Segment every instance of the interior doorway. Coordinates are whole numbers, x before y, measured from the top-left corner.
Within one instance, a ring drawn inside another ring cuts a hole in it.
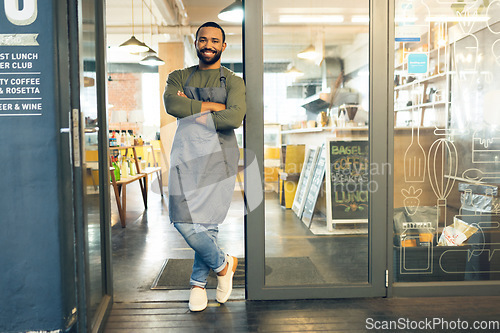
[[[365,221],[363,226],[366,231],[362,234],[335,235],[315,234],[308,223],[304,223],[288,205],[290,194],[283,188],[293,181],[283,179],[283,159],[282,144],[293,144],[282,140],[294,135],[293,128],[284,128],[292,122],[292,115],[300,118],[300,109],[306,102],[292,106],[288,105],[295,91],[314,91],[313,95],[319,94],[324,85],[332,85],[332,77],[325,79],[322,71],[333,63],[319,59],[318,64],[305,62],[309,78],[301,84],[279,81],[292,64],[288,59],[282,59],[275,55],[273,59],[259,58],[259,53],[264,48],[269,52],[277,50],[263,41],[263,11],[272,16],[273,10],[260,3],[246,3],[245,56],[241,53],[240,62],[226,65],[236,71],[245,69],[249,109],[251,113],[247,114],[245,132],[239,130],[239,141],[243,160],[247,150],[255,152],[261,167],[265,201],[255,211],[245,211],[241,192],[236,191],[227,221],[220,228],[220,242],[226,251],[240,258],[245,258],[246,274],[246,288],[237,289],[232,297],[243,299],[309,297],[312,289],[320,290],[315,297],[329,297],[350,290],[345,296],[385,296],[385,256],[375,254],[384,249],[385,242],[378,243],[376,252],[373,239],[384,239],[385,224],[380,228]],[[192,251],[169,222],[167,202],[154,192],[153,184],[146,212],[141,201],[138,186],[131,186],[128,194],[127,227],[123,229],[118,225],[113,226],[113,246],[115,286],[115,296],[118,301],[135,301],[141,298],[160,300],[167,298],[187,300],[189,268],[183,276],[185,289],[181,289],[178,282],[173,288],[158,288],[162,270],[169,270],[169,263],[193,258]],[[351,111],[345,105],[358,104],[364,107],[366,112],[373,113],[372,106],[383,107],[387,101],[382,97],[377,101],[371,99],[373,76],[385,77],[388,71],[383,66],[370,72],[374,59],[386,62],[386,43],[379,44],[379,53],[368,52],[377,30],[382,37],[387,20],[386,14],[380,15],[384,9],[376,8],[373,2],[367,1],[358,9],[356,27],[358,37],[344,43],[355,48],[362,44],[364,52],[361,57],[365,62],[345,74],[353,85],[361,82],[362,88],[343,86],[342,94],[345,116]],[[328,258],[339,258],[339,249],[351,249],[350,255],[360,254],[353,259],[358,265],[356,272],[347,276],[356,276],[357,281],[341,278],[331,281],[337,266],[324,264]],[[383,127],[384,118],[371,119],[352,132],[366,132],[362,138],[369,146],[373,139],[371,126]],[[295,33],[321,48],[322,39],[310,32],[314,26],[297,24]],[[381,162],[385,147],[371,147],[365,150],[372,162]],[[276,118],[266,120],[260,112],[263,106],[281,111]],[[324,230],[328,229],[328,224],[318,213],[313,203],[314,223],[324,224]],[[193,53],[188,41],[183,61],[193,64]],[[385,206],[384,195],[370,198],[370,205]],[[314,16],[322,8],[321,3],[313,3],[308,9]],[[273,90],[259,85],[261,81],[274,82]],[[306,273],[314,269],[314,280],[301,280],[299,276],[312,277]],[[247,186],[256,180],[243,174],[242,178]],[[357,213],[363,209],[369,210],[370,206],[356,203]],[[375,179],[385,186],[387,174]],[[322,131],[322,127],[310,126],[309,132]],[[241,27],[228,26],[228,31],[233,33]],[[323,195],[319,208],[326,207],[326,199]],[[292,173],[300,176],[302,163]],[[379,84],[377,90],[383,96],[385,87]],[[309,257],[311,253],[322,260],[316,262]],[[372,220],[384,224],[385,216]],[[329,48],[340,48],[340,45],[328,45],[327,52],[332,52]],[[383,215],[385,210],[381,209],[372,214]],[[289,22],[283,29],[290,29],[294,24]],[[295,99],[305,99],[300,92]],[[266,205],[266,215],[259,209]],[[376,24],[369,17],[379,18]],[[315,116],[313,122],[322,122]],[[270,26],[271,34],[277,30]],[[305,126],[304,131],[308,130],[306,117]],[[334,23],[329,29],[337,29]],[[337,113],[342,104],[337,104]],[[305,150],[300,158],[305,159]],[[116,210],[112,216],[116,220]]]

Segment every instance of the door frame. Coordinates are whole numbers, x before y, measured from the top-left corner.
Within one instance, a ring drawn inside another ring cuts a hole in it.
[[[101,143],[98,149],[99,167],[100,197],[101,247],[102,263],[102,283],[104,294],[95,316],[92,328],[92,332],[102,332],[110,312],[113,304],[113,278],[112,255],[111,213],[110,186],[110,165],[108,149],[109,145],[107,101],[107,82],[106,51],[107,47],[106,40],[106,0],[94,0],[96,16],[96,81],[98,116],[98,122],[100,129],[98,133],[98,141]]]
[[[388,222],[393,220],[388,214],[392,212],[387,205],[392,188],[389,187],[391,174],[372,175],[372,180],[378,183],[378,192],[370,193],[369,226],[369,258],[368,268],[369,276],[367,284],[337,285],[285,287],[265,286],[265,206],[264,202],[251,211],[247,211],[245,217],[246,296],[247,300],[263,300],[327,298],[374,297],[385,297],[387,292],[387,262]],[[369,0],[370,16],[369,58],[370,78],[370,115],[369,119],[370,161],[380,166],[389,164],[389,132],[392,115],[389,109],[391,97],[388,93],[391,80],[389,73],[389,41],[388,37],[389,21],[389,2],[382,0]],[[263,84],[264,63],[263,54],[263,0],[255,1],[244,1],[245,18],[243,24],[243,44],[244,78],[246,83],[247,99],[247,113],[244,124],[245,166],[249,165],[255,156],[259,170],[263,170],[264,147]],[[254,187],[245,174],[245,193],[247,200],[263,197],[262,187]]]
[[[74,225],[76,278],[75,285],[77,330],[87,332],[102,332],[113,303],[113,297],[111,249],[111,218],[109,178],[108,131],[106,96],[106,54],[105,31],[105,1],[93,0],[95,8],[95,31],[96,83],[99,130],[98,134],[99,146],[98,150],[99,162],[99,184],[101,184],[100,195],[101,254],[103,297],[94,316],[90,319],[88,311],[90,299],[87,297],[90,286],[87,276],[88,271],[87,238],[85,209],[84,182],[84,173],[81,167],[84,163],[84,154],[74,154],[75,149],[84,152],[82,140],[75,140],[75,136],[84,137],[83,127],[80,122],[81,116],[80,90],[83,83],[83,61],[81,55],[82,27],[82,0],[77,1],[59,0],[61,7],[67,8],[67,14],[58,16],[62,26],[68,26],[68,35],[59,36],[60,43],[69,43],[69,79],[71,83],[68,88],[70,102],[68,113],[61,112],[65,123],[69,124],[69,129],[75,126],[76,130],[70,132],[70,141],[71,151],[63,151],[62,154],[69,154],[72,161],[73,221]],[[61,86],[64,81],[61,76]]]

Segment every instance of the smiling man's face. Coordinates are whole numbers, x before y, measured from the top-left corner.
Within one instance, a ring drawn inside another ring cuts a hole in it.
[[[222,30],[214,27],[204,27],[199,30],[197,41],[196,39],[195,43],[195,47],[197,52],[198,59],[199,58],[201,63],[209,67],[219,62],[222,52],[226,49],[226,44],[223,40]]]

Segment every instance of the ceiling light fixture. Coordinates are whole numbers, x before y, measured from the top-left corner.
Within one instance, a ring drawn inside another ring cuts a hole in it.
[[[314,46],[312,44],[305,49],[296,55],[300,58],[303,59],[313,60],[316,59],[319,55]]]
[[[228,6],[219,12],[218,17],[220,19],[224,21],[233,22],[242,22],[244,15],[243,5],[242,0],[235,0],[232,4]]]
[[[165,63],[164,61],[155,55],[149,55],[141,59],[139,63],[143,65],[153,66],[157,66],[164,65]]]
[[[280,23],[341,23],[344,21],[344,17],[341,15],[280,15],[279,20]]]
[[[304,73],[296,68],[296,67],[292,65],[290,68],[285,71],[285,73],[292,77],[294,79],[295,79],[304,75]]]
[[[152,55],[156,55],[158,53],[155,50],[150,47],[149,47],[147,51],[145,52],[141,52],[140,54],[144,56]]]
[[[130,53],[140,53],[148,50],[148,46],[147,46],[142,42],[138,40],[134,35],[130,39],[120,45],[123,49],[125,49]]]
[[[146,53],[145,57],[138,62],[143,65],[154,66],[158,66],[166,64],[163,60],[156,55],[158,53],[151,48],[149,48],[149,49]],[[151,42],[151,46],[153,43],[153,23],[152,4],[152,0],[150,0],[150,4],[151,18],[150,22]]]
[[[119,46],[131,53],[135,53],[146,52],[149,48],[146,44],[138,40],[134,35],[134,23],[133,0],[132,1],[132,37],[128,40]]]

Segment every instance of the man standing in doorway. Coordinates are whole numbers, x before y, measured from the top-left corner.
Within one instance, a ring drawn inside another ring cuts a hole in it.
[[[221,66],[221,55],[226,47],[224,30],[215,22],[207,22],[200,26],[196,33],[195,47],[199,61],[198,65],[175,71],[169,74],[164,95],[165,108],[168,114],[178,117],[178,125],[172,146],[169,179],[169,216],[171,221],[195,253],[193,268],[190,280],[191,288],[189,307],[191,311],[203,311],[208,303],[206,289],[207,278],[211,268],[217,275],[216,300],[220,303],[226,302],[232,292],[232,280],[237,264],[237,259],[223,252],[217,244],[218,225],[223,222],[227,214],[234,190],[239,157],[239,150],[234,132],[241,124],[246,112],[244,81],[228,69]]]

